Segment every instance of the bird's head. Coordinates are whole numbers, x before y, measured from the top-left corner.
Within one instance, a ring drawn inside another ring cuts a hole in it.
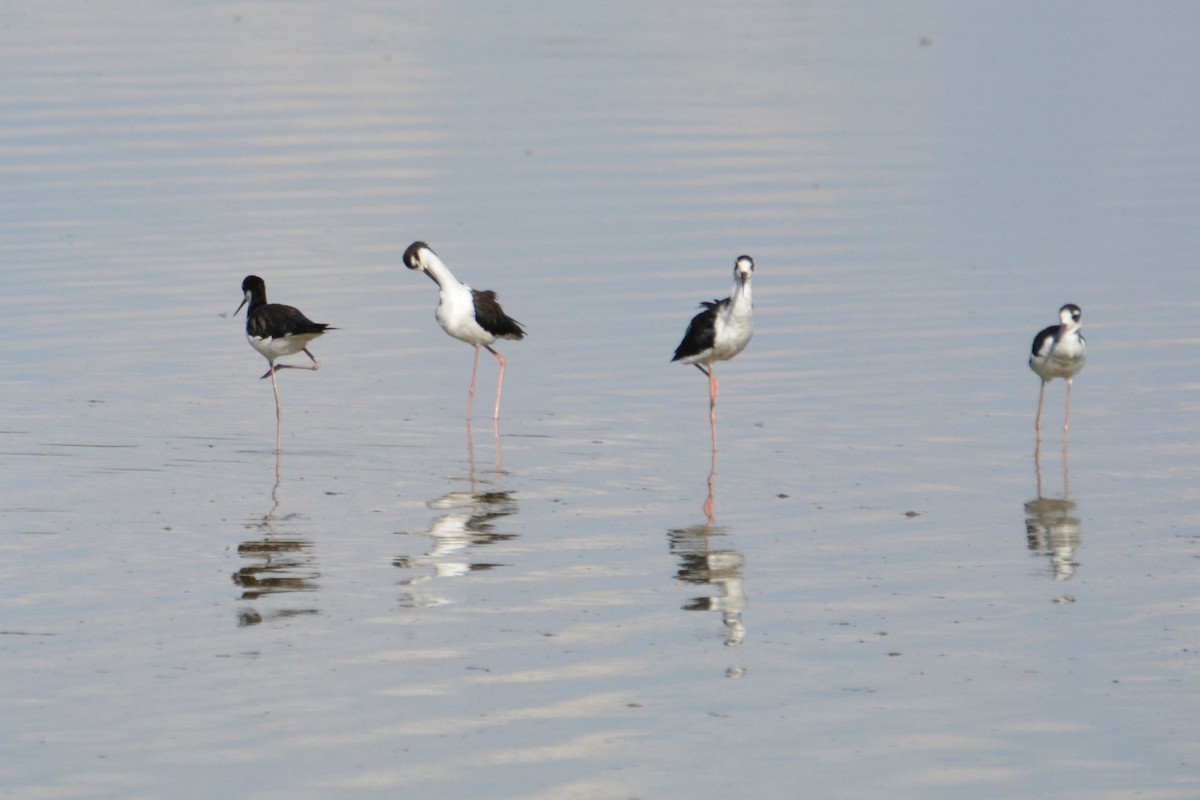
[[[754,261],[749,255],[740,255],[735,262],[735,277],[743,284],[748,282],[754,271]]]
[[[423,270],[425,254],[432,252],[428,245],[422,241],[415,241],[405,251],[403,257],[403,261],[408,268],[414,270]]]
[[[253,275],[249,275],[244,278],[242,285],[243,299],[237,308],[234,313],[235,316],[240,312],[241,308],[249,303],[253,307],[261,303],[266,303],[266,291],[265,282],[260,277]]]
[[[404,264],[411,270],[424,272],[439,285],[438,277],[429,268],[432,263],[439,259],[431,248],[423,241],[414,241],[406,250],[403,256]]]

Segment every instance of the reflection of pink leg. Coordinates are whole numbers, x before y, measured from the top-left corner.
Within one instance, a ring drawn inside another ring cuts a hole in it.
[[[493,354],[499,361],[500,365],[500,371],[493,419],[495,420],[499,418],[500,403],[501,399],[505,373],[506,367],[506,360],[504,357],[489,346],[486,346],[489,352]]]
[[[1064,437],[1063,450],[1063,457],[1062,455],[1063,465],[1064,498],[1069,496],[1070,487],[1069,486],[1069,449],[1067,440]]]
[[[479,348],[476,346],[474,358],[471,383],[469,389],[469,399],[467,413],[467,418],[470,419],[472,415],[473,405],[473,399],[476,388],[476,380],[479,355]]]
[[[715,476],[717,465],[717,453],[714,439],[714,445],[710,473],[708,477],[708,494],[705,502],[703,506],[703,510],[706,516],[708,526],[716,524],[715,511]]]
[[[1042,477],[1040,463],[1040,454],[1041,442],[1040,440],[1036,443],[1034,456],[1035,460],[1035,470],[1037,486],[1037,496],[1040,500],[1043,496]]]
[[[1046,383],[1043,379],[1039,396],[1038,411],[1036,421],[1036,425],[1037,441],[1040,442],[1042,438],[1042,416],[1044,401],[1044,396]]]

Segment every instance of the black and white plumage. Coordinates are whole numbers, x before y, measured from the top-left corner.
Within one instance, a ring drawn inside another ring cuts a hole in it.
[[[1057,377],[1067,381],[1066,407],[1064,425],[1064,440],[1069,431],[1071,396],[1074,378],[1084,367],[1086,356],[1086,343],[1081,333],[1081,309],[1075,304],[1066,304],[1059,309],[1060,324],[1048,327],[1039,332],[1033,340],[1029,366],[1041,379],[1041,386],[1036,423],[1037,439],[1042,440],[1042,416],[1046,384]]]
[[[277,452],[281,445],[281,407],[275,373],[281,369],[290,368],[316,371],[320,366],[320,362],[307,347],[313,340],[327,331],[336,329],[327,324],[313,322],[297,309],[287,305],[268,303],[265,282],[259,276],[249,275],[242,283],[243,299],[234,313],[238,314],[243,306],[247,306],[246,337],[251,346],[269,361],[269,369],[260,378],[272,378],[277,414]],[[275,364],[277,358],[302,352],[311,359],[312,365]]]
[[[734,269],[734,286],[731,296],[721,300],[702,301],[703,310],[692,319],[682,340],[676,349],[672,360],[694,365],[708,376],[710,385],[710,421],[714,426],[714,444],[715,440],[715,407],[720,386],[713,371],[713,362],[731,359],[744,350],[753,335],[753,315],[751,281],[754,269],[753,259],[745,254],[736,259]]]
[[[493,419],[498,419],[507,360],[491,346],[497,339],[521,340],[525,335],[523,326],[504,312],[499,303],[495,292],[488,290],[476,290],[457,280],[448,268],[428,245],[421,241],[415,241],[406,250],[402,259],[408,268],[425,272],[439,287],[439,302],[435,314],[437,321],[446,333],[473,346],[475,351],[467,415],[471,416],[476,380],[480,348],[486,349],[499,360],[500,370]]]

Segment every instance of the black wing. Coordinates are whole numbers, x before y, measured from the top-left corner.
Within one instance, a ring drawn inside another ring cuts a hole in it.
[[[280,338],[289,335],[312,334],[321,333],[333,329],[327,324],[314,322],[306,317],[301,311],[293,307],[279,304],[269,304],[259,307],[249,318],[247,324],[247,333],[253,336],[260,337]]]
[[[1061,325],[1055,325],[1046,328],[1039,332],[1034,338],[1031,351],[1032,355],[1037,356],[1045,356],[1049,350],[1053,340],[1059,332]]]
[[[672,362],[697,355],[714,346],[715,338],[715,322],[721,308],[730,303],[730,297],[722,300],[706,301],[701,302],[704,310],[695,315],[689,324],[682,341],[676,349]]]
[[[495,292],[490,290],[472,290],[476,321],[482,328],[498,338],[513,339],[520,340],[525,334],[522,324],[507,315],[500,306]]]

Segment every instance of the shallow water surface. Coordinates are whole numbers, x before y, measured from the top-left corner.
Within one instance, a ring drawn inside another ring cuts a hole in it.
[[[303,2],[280,4],[13,4],[0,35],[0,201],[5,259],[0,527],[0,795],[16,797],[661,797],[1192,798],[1197,792],[1200,513],[1196,513],[1197,351],[1198,19],[1188,5],[1022,4],[990,8],[938,2],[903,11],[885,3],[621,4],[596,7]],[[497,346],[509,358],[501,420],[488,420],[497,371],[484,353],[473,420],[464,420],[472,352],[436,327],[436,287],[399,260],[411,240],[428,240],[461,279],[493,290],[530,337]],[[699,300],[727,295],[735,256],[755,256],[756,338],[734,362],[720,364],[719,452],[712,451],[704,376],[668,360]],[[246,274],[264,276],[271,297],[339,328],[313,343],[321,370],[282,372],[283,450],[275,454],[273,394],[233,312]],[[1046,441],[1034,452],[1035,376],[1024,366],[1030,341],[1066,301],[1083,307],[1090,362],[1075,384],[1069,448],[1061,431],[1065,386],[1049,386]]]

